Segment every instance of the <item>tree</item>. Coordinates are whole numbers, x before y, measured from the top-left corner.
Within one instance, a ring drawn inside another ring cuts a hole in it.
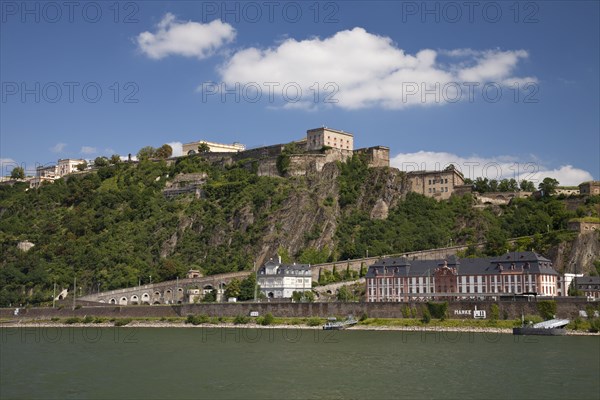
[[[21,167],[14,167],[11,173],[11,179],[24,179],[25,177],[25,172],[23,168]]]
[[[83,162],[77,165],[76,167],[78,171],[85,171],[83,170],[87,169],[88,165],[86,161],[83,161]]]
[[[557,187],[558,187],[559,183],[556,179],[548,177],[547,177],[543,179],[543,181],[538,185],[538,189],[542,191],[544,197],[550,196],[555,193]]]
[[[173,152],[172,148],[169,144],[165,144],[155,150],[155,157],[162,159],[166,159],[171,157]]]
[[[216,291],[214,289],[206,293],[202,300],[202,302],[215,302],[217,298]]]
[[[241,281],[240,288],[240,292],[238,298],[241,301],[254,300],[255,290],[256,292],[260,291],[260,286],[256,284],[256,275],[253,273],[248,276],[248,277]]]
[[[146,146],[144,147],[138,151],[137,156],[138,160],[142,160],[149,159],[155,157],[156,150],[154,147],[150,146]]]
[[[210,146],[205,142],[201,142],[198,146],[198,153],[207,153],[211,151]]]
[[[226,285],[225,292],[225,297],[228,298],[238,298],[240,295],[241,289],[241,285],[240,281],[236,278],[234,278]]]
[[[119,155],[117,154],[113,154],[110,159],[110,163],[115,165],[121,162],[121,159]]]
[[[473,184],[474,186],[474,191],[481,193],[489,192],[490,190],[490,186],[489,182],[487,178],[485,178],[477,177]]]
[[[340,301],[345,302],[349,301],[353,299],[353,295],[346,285],[343,285],[338,291],[337,299]]]
[[[97,167],[104,167],[109,165],[109,162],[107,158],[105,157],[97,157],[94,161],[94,165]]]
[[[535,186],[532,181],[522,180],[520,183],[520,187],[521,191],[530,192],[536,191],[535,190]]]

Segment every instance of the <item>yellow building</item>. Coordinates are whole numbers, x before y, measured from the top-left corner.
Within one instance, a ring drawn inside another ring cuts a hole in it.
[[[183,144],[182,147],[182,151],[184,155],[190,155],[198,153],[198,149],[199,145],[203,143],[209,146],[210,152],[219,153],[233,153],[240,152],[245,150],[245,145],[235,142],[232,144],[222,144],[213,142],[203,141],[199,141]]]
[[[307,130],[307,150],[320,150],[323,146],[327,146],[338,149],[353,151],[354,147],[353,139],[353,135],[350,133],[325,127],[318,128]]]

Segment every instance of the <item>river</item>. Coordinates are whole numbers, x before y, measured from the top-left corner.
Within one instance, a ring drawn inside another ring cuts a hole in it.
[[[50,398],[71,399],[130,398],[151,399],[162,398],[249,399],[360,398],[429,399],[434,398],[483,399],[598,399],[600,394],[600,336],[564,337],[520,337],[504,334],[378,331],[336,331],[267,329],[175,328],[30,328],[1,328],[0,398]]]

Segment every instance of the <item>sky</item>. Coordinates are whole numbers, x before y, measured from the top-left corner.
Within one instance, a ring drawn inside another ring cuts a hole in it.
[[[550,175],[566,186],[600,178],[600,1],[469,2],[373,1],[222,2],[162,1],[23,2],[1,0],[0,5],[0,165],[4,176],[18,165],[33,173],[36,166],[53,164],[59,159],[135,154],[141,147],[171,144],[177,156],[183,143],[202,140],[224,143],[241,142],[249,148],[301,139],[308,129],[325,126],[355,134],[355,147],[389,146],[392,166],[405,170],[440,169],[453,162],[467,177],[528,179],[537,182]]]

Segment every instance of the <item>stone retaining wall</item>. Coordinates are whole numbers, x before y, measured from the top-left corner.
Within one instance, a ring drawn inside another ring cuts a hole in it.
[[[264,302],[262,303],[226,303],[142,306],[112,306],[96,307],[84,306],[74,310],[69,307],[59,308],[39,308],[21,309],[18,318],[13,315],[14,308],[8,309],[0,309],[0,318],[6,319],[25,318],[38,318],[48,319],[52,317],[58,317],[62,318],[74,316],[83,317],[88,315],[114,318],[135,317],[184,317],[190,314],[205,314],[209,316],[226,316],[249,315],[250,311],[258,311],[260,315],[271,313],[277,317],[307,317],[314,316],[323,317],[353,315],[358,317],[366,313],[369,317],[380,318],[403,318],[402,312],[405,306],[417,308],[419,318],[425,303],[420,302],[410,303],[345,303],[332,302],[312,303]],[[519,318],[522,313],[526,315],[538,315],[536,301],[510,301],[504,300],[499,302],[485,301],[469,301],[449,303],[449,312],[450,318],[472,318],[475,307],[479,310],[486,310],[489,319],[490,313],[491,304],[498,304],[500,312],[500,319],[505,318],[512,319]],[[591,305],[597,308],[600,304],[587,302],[583,299],[557,299],[557,318],[575,318],[581,310],[585,310],[587,306]]]

